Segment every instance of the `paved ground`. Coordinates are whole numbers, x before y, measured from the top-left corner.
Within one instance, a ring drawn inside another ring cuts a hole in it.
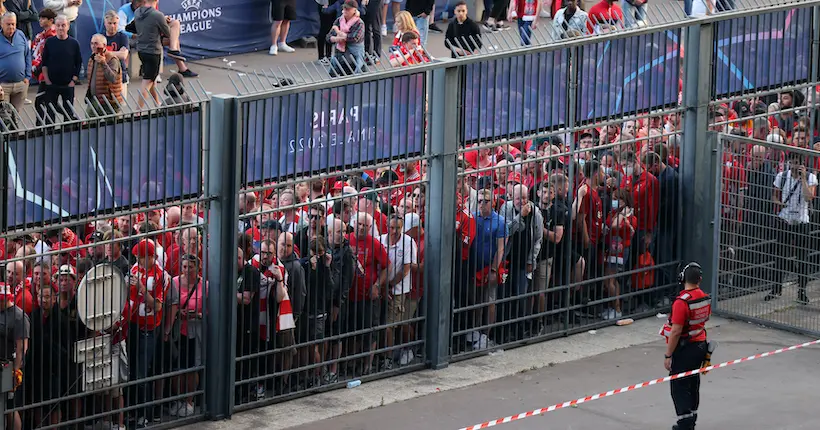
[[[427,370],[365,384],[354,389],[343,389],[237,414],[229,421],[202,423],[188,428],[199,430],[291,429],[298,430],[400,430],[435,429],[450,430],[663,376],[662,357],[664,344],[657,334],[660,319],[650,318],[625,327],[613,327],[456,363],[440,371]],[[820,353],[815,349],[798,351],[715,371],[705,377],[701,429],[817,429],[813,397],[805,394],[814,392],[820,378],[816,370],[820,362]],[[589,403],[578,408],[559,411],[500,427],[511,429],[584,429],[653,430],[669,428],[674,415],[668,393],[668,385],[650,387]],[[721,342],[716,361],[724,361],[804,342],[803,337],[739,322],[731,322],[715,318],[709,333]]]
[[[456,429],[479,422],[521,412],[635,383],[663,375],[662,359],[664,344],[660,341],[523,373],[467,388],[437,394],[298,427],[293,430],[390,429],[394,430],[437,429]],[[700,429],[801,429],[818,428],[813,396],[805,396],[820,383],[820,374],[816,372],[820,359],[817,349],[793,352],[716,371],[704,377]],[[502,426],[503,429],[595,430],[606,429],[655,430],[669,427],[674,414],[668,392],[668,383],[592,402],[573,409],[562,410]],[[711,331],[711,336],[722,342],[716,359],[724,361],[803,342],[804,338],[743,323],[729,323]]]

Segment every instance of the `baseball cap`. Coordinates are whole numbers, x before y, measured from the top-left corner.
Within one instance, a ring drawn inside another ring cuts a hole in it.
[[[102,231],[96,231],[90,235],[90,242],[95,243],[104,241],[105,235]]]
[[[72,266],[68,265],[61,265],[59,269],[56,274],[58,276],[62,275],[66,275],[74,277],[76,280],[76,272],[74,268]]]
[[[414,213],[408,213],[404,215],[404,231],[405,233],[413,228],[420,227],[420,218],[418,214]]]
[[[345,0],[345,1],[342,6],[344,8],[351,8],[356,9],[358,8],[358,4],[356,0]]]
[[[521,184],[522,182],[522,176],[520,172],[510,172],[507,178],[508,183],[509,182],[513,182]]]
[[[138,242],[131,250],[132,255],[142,258],[148,256],[156,256],[156,251],[155,246],[153,242],[145,239]]]

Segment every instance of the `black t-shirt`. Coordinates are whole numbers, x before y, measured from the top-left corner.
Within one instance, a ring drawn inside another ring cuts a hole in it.
[[[0,349],[0,358],[7,360],[11,360],[16,352],[16,341],[22,339],[26,339],[30,337],[30,326],[29,319],[19,307],[12,305],[3,310],[0,310]]]
[[[239,275],[237,282],[237,293],[243,293],[247,292],[254,293],[249,305],[239,304],[237,310],[237,319],[241,333],[257,333],[259,329],[259,295],[261,284],[261,274],[256,268],[249,264],[246,264]]]
[[[558,226],[564,226],[566,235],[568,231],[570,219],[568,207],[565,200],[557,198],[545,209],[542,209],[544,228],[548,231],[552,231]],[[551,242],[545,234],[539,256],[539,261],[559,257],[562,251],[563,245],[563,237],[561,242],[557,243]]]

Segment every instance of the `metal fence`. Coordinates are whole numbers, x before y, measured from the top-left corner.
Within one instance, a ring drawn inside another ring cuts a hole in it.
[[[785,266],[773,249],[798,255],[797,285],[814,276],[813,228],[777,226],[763,185],[751,190],[737,175],[753,176],[757,144],[783,172],[792,172],[791,153],[816,156],[816,151],[781,146],[796,139],[767,142],[772,114],[782,130],[790,112],[800,112],[810,137],[816,133],[815,93],[819,54],[816,1],[676,23],[657,20],[650,26],[582,37],[538,31],[528,47],[507,36],[481,36],[485,42],[472,55],[411,66],[387,66],[389,58],[370,58],[366,73],[320,63],[236,78],[239,96],[210,96],[199,87],[187,89],[194,101],[172,100],[169,106],[122,106],[118,114],[88,117],[82,104],[74,107],[80,119],[40,126],[36,117],[17,116],[3,130],[7,193],[2,212],[7,294],[6,333],[28,338],[28,352],[6,344],[6,359],[16,356],[24,378],[9,408],[25,427],[53,428],[101,423],[170,427],[201,418],[226,418],[235,411],[427,367],[440,368],[453,361],[528,342],[538,341],[664,312],[677,288],[674,271],[682,260],[697,260],[715,277],[717,309],[730,315],[815,331],[807,306],[775,310],[786,299],[774,297],[760,314],[750,308],[767,291],[802,298],[788,275],[783,290],[765,276]],[[796,60],[787,71],[770,67],[773,53]],[[781,93],[778,112],[758,112],[757,106]],[[808,99],[790,108],[783,94],[808,93]],[[29,334],[18,331],[24,313],[29,314]],[[723,175],[723,157],[729,157],[733,174]],[[53,379],[34,377],[49,368]]]

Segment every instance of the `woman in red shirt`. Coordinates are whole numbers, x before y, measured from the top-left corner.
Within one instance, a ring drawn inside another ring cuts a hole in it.
[[[403,34],[411,32],[415,33],[420,38],[420,34],[411,14],[406,11],[401,11],[396,15],[395,20],[396,28],[397,30],[391,47],[400,47],[402,44],[402,38]]]
[[[605,280],[605,287],[610,298],[615,298],[612,308],[605,309],[602,313],[602,318],[606,320],[617,319],[622,316],[620,299],[617,298],[620,288],[618,278],[614,276],[625,271],[625,266],[624,262],[637,226],[637,219],[634,214],[632,194],[623,189],[617,189],[612,192],[612,209],[606,218],[606,225],[608,229],[605,240],[607,248],[606,255],[606,275],[612,277]]]

